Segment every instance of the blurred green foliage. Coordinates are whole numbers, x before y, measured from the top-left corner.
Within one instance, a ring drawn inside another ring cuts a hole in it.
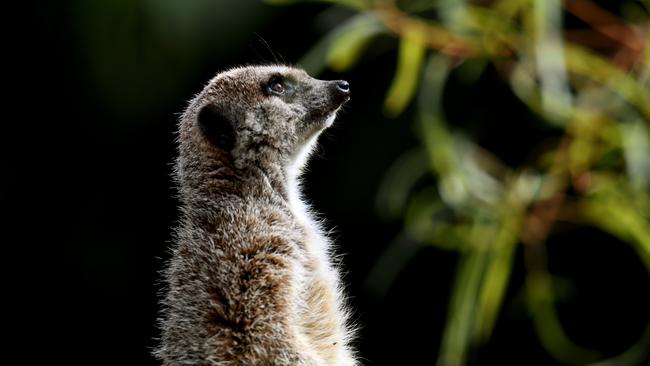
[[[447,0],[329,0],[324,2],[352,9],[355,14],[335,28],[298,63],[315,74],[327,67],[340,71],[354,67],[377,35],[388,35],[398,38],[396,70],[383,107],[388,116],[400,115],[414,101],[422,147],[406,154],[389,171],[377,200],[384,214],[404,219],[405,233],[419,242],[457,251],[461,254],[439,358],[439,365],[464,365],[471,347],[486,341],[492,333],[511,274],[515,249],[522,246],[526,263],[526,302],[542,346],[562,364],[631,365],[643,363],[650,347],[650,324],[639,341],[617,357],[604,360],[597,350],[585,349],[573,343],[564,331],[555,309],[553,278],[547,269],[545,243],[555,222],[562,221],[593,226],[610,233],[632,246],[650,274],[650,29],[648,0],[623,2],[620,16],[609,13],[590,0],[497,0],[491,1]],[[524,166],[511,167],[472,140],[449,127],[442,106],[442,93],[451,71],[459,65],[470,80],[481,74],[487,64],[492,64],[509,84],[517,97],[561,136],[544,142]],[[579,30],[568,29],[563,22],[567,13],[587,25]],[[396,272],[380,260],[376,275]],[[416,184],[429,174],[437,185],[422,187]],[[301,0],[268,0],[274,4],[296,3]]]

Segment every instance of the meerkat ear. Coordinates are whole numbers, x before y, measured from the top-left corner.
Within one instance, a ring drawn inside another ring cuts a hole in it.
[[[229,151],[235,146],[235,134],[233,126],[231,122],[218,107],[213,104],[207,104],[201,108],[196,119],[201,130],[208,140],[214,145],[224,150]]]

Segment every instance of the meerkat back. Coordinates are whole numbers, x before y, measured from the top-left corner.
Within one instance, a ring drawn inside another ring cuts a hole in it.
[[[349,87],[346,81],[325,81],[314,79],[300,69],[284,66],[250,66],[230,70],[216,75],[190,103],[179,122],[179,152],[175,172],[181,206],[181,218],[176,230],[171,259],[165,273],[167,288],[161,319],[161,344],[155,354],[167,365],[357,365],[350,343],[352,335],[336,266],[332,264],[330,242],[301,199],[298,178],[320,132],[332,124],[339,109],[349,98]]]

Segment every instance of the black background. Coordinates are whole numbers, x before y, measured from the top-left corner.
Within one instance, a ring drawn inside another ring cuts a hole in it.
[[[296,62],[324,32],[316,25],[329,22],[327,17],[316,18],[326,7],[322,5],[273,7],[253,1],[231,2],[200,1],[202,27],[177,29],[173,10],[158,24],[146,16],[147,2],[72,1],[40,2],[26,10],[6,10],[7,58],[4,112],[2,198],[7,234],[4,241],[5,302],[11,309],[5,315],[11,326],[11,347],[27,365],[41,360],[65,364],[156,364],[149,353],[156,344],[159,282],[177,212],[170,175],[175,152],[174,135],[176,119],[188,100],[216,72],[238,64],[281,61]],[[377,188],[386,170],[401,154],[417,144],[410,108],[400,119],[386,119],[381,112],[381,104],[395,67],[394,39],[380,38],[378,50],[365,58],[360,66],[345,74],[323,73],[319,78],[343,78],[351,83],[352,99],[334,126],[321,139],[321,148],[308,169],[305,187],[307,195],[335,230],[336,241],[344,257],[346,278],[355,316],[361,328],[358,346],[365,365],[431,365],[436,361],[457,254],[422,247],[384,294],[369,289],[367,275],[387,244],[400,233],[400,222],[380,220],[375,203]],[[572,293],[558,302],[559,313],[569,335],[578,343],[614,356],[638,338],[650,315],[650,280],[629,246],[591,228],[565,228],[551,238],[549,245],[550,271],[571,283]],[[450,120],[514,167],[522,163],[532,145],[553,133],[533,118],[494,71],[489,71],[471,86],[452,77],[444,102]],[[520,251],[504,306],[491,341],[471,354],[472,365],[504,364],[555,365],[538,343],[524,305],[522,289],[524,270]]]

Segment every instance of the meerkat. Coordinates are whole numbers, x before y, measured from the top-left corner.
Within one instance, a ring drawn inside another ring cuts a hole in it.
[[[167,293],[163,301],[161,345],[155,353],[164,365],[358,365],[351,344],[353,332],[337,268],[334,263],[330,241],[304,201],[299,190],[299,176],[321,132],[332,124],[338,111],[350,96],[349,84],[343,80],[327,81],[314,79],[301,69],[279,65],[239,67],[217,74],[190,103],[180,120],[178,137],[179,151],[175,172],[181,207],[181,217],[176,231],[171,260],[165,274]]]

